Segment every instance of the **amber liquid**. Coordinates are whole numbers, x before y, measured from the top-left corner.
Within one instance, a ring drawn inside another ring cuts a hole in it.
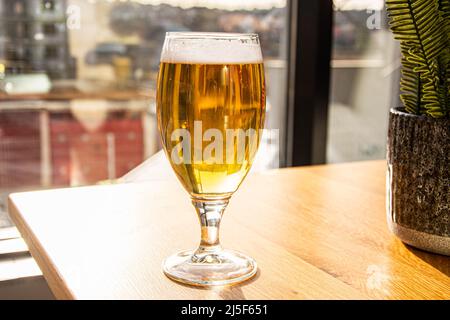
[[[175,172],[185,188],[192,196],[206,198],[227,197],[237,189],[248,172],[254,159],[264,124],[265,110],[265,89],[263,64],[195,64],[167,63],[163,62],[160,66],[158,79],[157,104],[158,124],[163,146]],[[208,147],[215,139],[201,139],[200,144],[193,141],[198,138],[199,131],[193,129],[201,123],[201,132],[205,133],[210,129],[216,129],[213,133],[220,133],[223,137],[222,149],[217,149],[212,152],[206,152]],[[173,139],[172,133],[177,129],[184,129],[190,133],[190,153],[177,149],[182,139]],[[227,132],[238,129],[254,133],[245,137],[245,145],[242,147],[242,139],[227,139]],[[190,157],[190,161],[178,163],[172,159],[174,153],[183,156],[183,152]]]

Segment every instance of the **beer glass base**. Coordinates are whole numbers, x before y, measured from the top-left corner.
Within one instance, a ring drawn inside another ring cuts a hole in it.
[[[241,253],[231,250],[221,250],[217,252],[198,254],[193,250],[181,252],[171,256],[166,259],[163,264],[163,270],[166,276],[175,281],[190,285],[203,287],[231,285],[243,282],[249,279],[255,275],[257,271],[257,264],[253,259]]]

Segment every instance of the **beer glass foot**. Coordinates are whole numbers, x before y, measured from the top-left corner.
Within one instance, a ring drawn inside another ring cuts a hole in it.
[[[257,271],[257,264],[253,259],[239,252],[221,249],[212,252],[186,251],[180,252],[167,258],[164,262],[163,266],[163,270],[166,276],[175,281],[190,285],[206,287],[211,286],[220,286],[237,284],[249,279],[255,275]]]

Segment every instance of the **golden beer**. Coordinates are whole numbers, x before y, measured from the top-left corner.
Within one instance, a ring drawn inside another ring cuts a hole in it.
[[[237,189],[250,169],[258,147],[264,123],[265,107],[265,91],[263,62],[258,34],[251,34],[176,32],[167,33],[162,50],[157,90],[157,113],[159,130],[164,149],[174,171],[185,188],[189,192],[201,226],[201,237],[199,247],[194,250],[184,250],[168,257],[163,264],[163,272],[173,280],[196,286],[230,285],[244,281],[254,276],[257,271],[257,263],[250,257],[237,251],[221,248],[219,237],[219,229],[222,216],[231,196]]]
[[[259,142],[264,123],[265,109],[265,96],[264,69],[262,63],[241,63],[221,64],[199,63],[172,63],[162,61],[160,65],[157,94],[158,123],[163,145],[173,169],[187,191],[194,196],[206,198],[223,197],[232,194],[239,186],[251,167]],[[185,130],[189,135],[184,137],[172,136],[177,129]],[[178,148],[184,139],[191,139],[187,145],[191,150]],[[211,149],[211,144],[218,142],[219,137],[223,137],[223,143],[217,144],[215,149]],[[180,163],[174,160],[174,154],[185,160]]]

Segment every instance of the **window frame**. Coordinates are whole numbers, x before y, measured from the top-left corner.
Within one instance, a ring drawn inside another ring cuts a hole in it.
[[[326,155],[330,82],[332,42],[333,12],[333,4],[331,0],[288,0],[288,70],[287,74],[288,78],[286,124],[286,136],[281,147],[281,154],[280,164],[284,167],[318,164],[326,163]]]

